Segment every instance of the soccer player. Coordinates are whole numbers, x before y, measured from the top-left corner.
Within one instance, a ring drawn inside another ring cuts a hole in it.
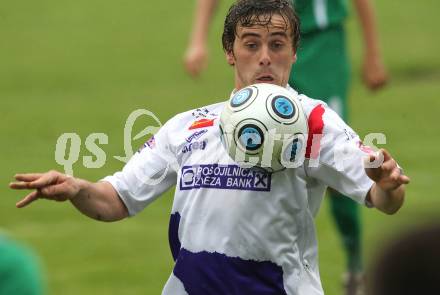
[[[323,294],[318,268],[314,218],[322,200],[325,189],[330,186],[344,193],[360,203],[392,215],[403,205],[405,186],[409,181],[390,154],[384,149],[378,154],[366,153],[356,133],[333,111],[322,102],[299,94],[287,84],[291,67],[296,60],[296,48],[299,36],[299,21],[292,7],[286,0],[241,0],[232,6],[226,17],[222,39],[227,61],[234,69],[234,90],[259,82],[267,82],[285,87],[299,98],[309,121],[310,136],[304,163],[298,168],[285,170],[275,173],[241,168],[230,159],[221,142],[218,118],[224,106],[224,102],[179,114],[171,119],[145,144],[145,148],[135,154],[122,170],[95,183],[53,171],[43,173],[17,174],[10,187],[14,189],[36,189],[16,204],[21,208],[41,198],[62,201],[69,200],[79,211],[92,218],[105,221],[116,221],[137,214],[169,188],[176,185],[169,227],[170,247],[176,263],[162,294]],[[364,157],[380,165],[364,167]],[[335,156],[342,151],[350,151],[341,159]],[[192,148],[196,142],[199,149]]]
[[[313,0],[293,0],[294,7],[301,20],[301,40],[297,55],[298,58],[290,74],[289,83],[298,91],[311,97],[323,100],[347,122],[348,116],[347,96],[349,83],[349,63],[346,51],[344,22],[347,15],[347,2],[342,0],[331,0],[327,1]],[[361,226],[358,205],[350,199],[343,197],[340,193],[334,190],[329,190],[331,212],[341,235],[347,257],[346,294],[356,294],[356,290],[362,279]],[[362,74],[365,85],[371,89],[377,89],[386,84],[387,74],[382,60],[371,0],[354,0],[354,5],[359,16],[363,34],[365,53]],[[184,58],[184,64],[188,73],[193,76],[197,76],[207,64],[207,38],[210,22],[218,4],[218,0],[198,0],[196,5],[195,18],[190,40]]]

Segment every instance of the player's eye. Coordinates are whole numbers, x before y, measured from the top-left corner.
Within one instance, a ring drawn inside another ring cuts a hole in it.
[[[253,50],[257,49],[258,46],[257,43],[253,42],[246,42],[245,45],[245,47],[251,50]]]
[[[283,48],[284,46],[284,42],[279,41],[275,41],[271,43],[271,48],[276,50],[279,49]]]

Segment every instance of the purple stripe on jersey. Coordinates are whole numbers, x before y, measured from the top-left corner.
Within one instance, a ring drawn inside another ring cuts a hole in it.
[[[194,253],[182,248],[179,253],[173,272],[176,277],[180,279],[189,295],[222,295],[226,294],[231,295],[237,294],[238,295],[246,294],[259,295],[277,295],[286,294],[283,283],[283,272],[281,267],[270,261],[264,261],[260,262],[251,260],[245,260],[238,257],[229,257],[223,254],[204,252]]]
[[[169,234],[169,241],[170,247],[174,261],[176,261],[177,257],[178,257],[181,246],[180,239],[179,241],[178,233],[180,221],[180,214],[177,212],[173,213],[170,218],[169,229],[168,236]]]

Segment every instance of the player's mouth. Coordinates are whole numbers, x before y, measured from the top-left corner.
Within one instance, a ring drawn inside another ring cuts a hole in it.
[[[274,78],[271,74],[263,74],[265,75],[261,75],[256,78],[256,82],[259,83],[273,83],[275,79]]]

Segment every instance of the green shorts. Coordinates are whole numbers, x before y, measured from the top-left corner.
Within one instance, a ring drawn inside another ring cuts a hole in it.
[[[298,91],[312,98],[323,100],[345,120],[348,121],[347,97],[349,82],[349,64],[346,49],[344,28],[341,24],[340,26],[332,27],[325,30],[317,31],[301,35],[301,39],[297,54],[297,62],[293,65],[290,77],[289,84]]]

